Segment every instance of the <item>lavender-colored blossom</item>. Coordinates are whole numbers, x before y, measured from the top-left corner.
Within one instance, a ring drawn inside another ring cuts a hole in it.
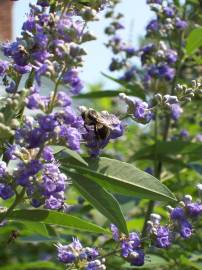
[[[46,146],[43,150],[43,151],[42,155],[45,161],[50,162],[54,161],[54,156],[53,151],[51,147]]]
[[[164,6],[163,11],[166,15],[166,16],[170,17],[174,17],[175,13],[175,11],[172,7],[168,6],[166,7],[165,8]]]
[[[59,261],[63,262],[64,263],[72,263],[76,260],[76,256],[74,255],[72,251],[71,246],[68,245],[64,246],[60,244],[57,245],[58,257]]]
[[[23,23],[22,30],[30,32],[34,31],[36,28],[36,24],[34,16],[30,14],[29,16],[28,14],[27,20]]]
[[[65,92],[59,91],[57,94],[56,100],[58,105],[62,107],[70,106],[71,104],[71,100],[70,98]]]
[[[177,120],[178,120],[183,111],[183,110],[180,105],[181,104],[175,103],[177,104],[172,104],[171,107],[171,115],[172,119],[176,121]]]
[[[82,82],[79,78],[78,75],[78,71],[74,69],[72,69],[68,71],[64,74],[63,79],[64,83],[66,83],[70,85],[70,90],[73,94],[77,95],[76,94],[80,93],[80,91],[81,91],[83,87],[83,83]]]
[[[45,208],[55,210],[61,209],[63,205],[63,201],[62,200],[55,197],[51,195],[48,199],[45,200]]]
[[[186,206],[187,212],[188,210],[188,215],[191,217],[198,217],[201,213],[202,215],[202,204],[200,203],[188,203]]]
[[[202,134],[198,134],[195,136],[195,140],[198,142],[202,142]]]
[[[146,28],[147,31],[151,31],[154,32],[158,31],[159,27],[159,25],[158,21],[154,19],[155,20],[151,20],[148,24]]]
[[[183,129],[184,130],[181,130],[179,135],[183,138],[188,138],[189,136],[189,132],[187,130]]]
[[[171,219],[176,220],[183,220],[185,217],[185,213],[184,209],[180,207],[177,207],[173,209],[172,210],[170,214]]]
[[[156,237],[156,241],[155,243],[157,247],[162,248],[166,248],[170,246],[171,244],[171,234],[169,228],[164,226],[160,226],[157,228]]]
[[[175,75],[175,69],[170,67],[171,66],[165,65],[167,64],[163,64],[159,66],[158,67],[158,74],[159,76],[164,78],[169,81],[173,79]]]
[[[169,65],[174,64],[177,60],[178,57],[176,52],[173,50],[167,50],[165,54],[166,56],[166,61],[167,61]]]
[[[9,185],[7,185],[0,183],[0,197],[4,200],[6,200],[10,198],[15,194],[11,186]]]
[[[119,241],[120,238],[119,231],[116,225],[112,224],[111,223],[110,227],[113,237],[113,238],[115,241]]]
[[[186,21],[179,18],[176,18],[175,23],[177,29],[183,30],[187,28],[188,24]]]
[[[50,132],[54,130],[54,129],[58,124],[56,120],[55,121],[55,116],[54,114],[51,114],[47,115],[42,115],[38,116],[38,122],[41,129],[46,132]]]
[[[5,162],[4,161],[0,161],[0,178],[4,177],[6,174],[7,166]]]
[[[140,266],[144,265],[145,255],[143,251],[144,250],[138,249],[136,250],[135,250],[131,252],[129,257],[128,260],[129,261],[131,265],[136,266]]]
[[[0,60],[0,76],[3,76],[8,68],[9,66],[9,62],[7,61]]]
[[[184,238],[186,239],[191,237],[192,235],[192,226],[188,221],[184,220],[185,221],[182,221],[180,229],[180,235]]]
[[[13,81],[11,81],[9,85],[5,88],[6,92],[10,94],[14,93],[16,89],[16,83]]]
[[[18,73],[22,74],[22,75],[30,72],[32,68],[30,65],[25,65],[23,66],[15,64],[13,67],[14,67],[14,68]]]

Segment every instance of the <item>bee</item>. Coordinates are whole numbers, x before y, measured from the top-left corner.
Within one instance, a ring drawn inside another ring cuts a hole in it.
[[[87,108],[83,106],[82,106],[78,109],[80,109],[82,118],[83,118],[84,122],[84,127],[86,128],[87,132],[88,130],[87,126],[93,126],[94,128],[94,132],[96,137],[99,141],[103,141],[109,138],[111,132],[114,128],[116,126],[119,124],[120,124],[120,120],[114,115],[110,114],[106,111],[104,111],[98,112],[91,108]]]

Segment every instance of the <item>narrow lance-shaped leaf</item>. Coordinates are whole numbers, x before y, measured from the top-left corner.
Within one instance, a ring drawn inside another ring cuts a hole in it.
[[[87,159],[89,167],[84,167],[70,163],[68,164],[63,164],[62,169],[68,173],[70,167],[77,169],[76,170],[90,180],[94,181],[106,189],[112,192],[120,194],[129,195],[133,195],[141,197],[146,198],[163,201],[169,201],[176,200],[175,197],[170,190],[157,179],[151,175],[145,172],[138,169],[132,165],[124,162],[107,158],[101,158],[97,159],[93,158],[94,159]]]
[[[7,219],[14,220],[22,220],[36,222],[40,222],[44,224],[56,225],[78,230],[91,232],[96,233],[108,233],[108,231],[101,227],[77,217],[67,214],[53,211],[45,210],[37,210],[33,209],[35,210],[14,210]],[[0,214],[1,218],[2,214]]]
[[[83,175],[75,173],[69,173],[75,186],[84,198],[87,200],[98,210],[113,223],[117,225],[121,232],[128,234],[127,226],[122,211],[118,202],[114,197],[114,196],[97,184],[84,177]]]

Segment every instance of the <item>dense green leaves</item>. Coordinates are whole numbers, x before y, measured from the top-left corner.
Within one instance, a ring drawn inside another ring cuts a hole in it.
[[[104,229],[96,225],[84,220],[74,216],[67,214],[53,211],[45,210],[14,210],[10,215],[8,219],[13,220],[21,220],[35,222],[39,222],[45,224],[55,225],[67,227],[69,228],[78,230],[91,232],[96,233],[104,233],[108,232]],[[3,214],[0,214],[0,218],[1,216]]]
[[[189,55],[193,54],[195,51],[196,50],[201,46],[202,46],[202,28],[200,27],[198,28],[194,28],[196,29],[192,30],[187,39],[186,48],[186,53]]]
[[[197,160],[202,158],[201,154],[202,152],[202,145],[198,143],[179,141],[166,141],[168,142],[162,141],[160,141],[155,144],[148,146],[145,147],[136,152],[134,156],[132,157],[135,159],[140,159],[148,157],[152,159],[152,155],[154,158],[154,152],[156,153],[156,157],[159,159],[171,155],[175,156],[178,154],[185,155],[189,155],[189,159]]]
[[[166,201],[170,201],[175,200],[175,197],[167,187],[160,183],[160,181],[154,177],[138,169],[132,165],[120,161],[107,158],[101,158],[97,159],[93,158],[94,159],[88,159],[88,167],[83,167],[78,165],[72,164],[62,164],[63,170],[68,173],[70,167],[74,168],[80,173],[88,179],[94,181],[101,186],[106,189],[114,193],[122,194],[127,195],[131,195],[158,200]]]
[[[69,173],[73,180],[74,184],[82,196],[85,198],[97,209],[106,217],[113,223],[117,225],[120,231],[121,231],[127,234],[128,232],[126,223],[122,212],[119,204],[112,194],[111,194],[100,186],[86,178],[82,175],[75,173]]]
[[[46,261],[36,261],[36,262],[18,263],[13,264],[5,266],[6,267],[1,267],[1,270],[33,270],[37,269],[42,270],[42,269],[53,270],[57,270],[62,268],[58,266],[58,265],[52,262]]]

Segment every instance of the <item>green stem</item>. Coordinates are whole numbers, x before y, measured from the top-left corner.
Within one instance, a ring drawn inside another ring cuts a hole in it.
[[[4,214],[0,219],[0,223],[7,218],[8,218],[13,211],[19,203],[23,200],[25,193],[25,186],[18,195],[18,193],[16,193],[16,196],[14,202],[12,204],[7,210]]]

